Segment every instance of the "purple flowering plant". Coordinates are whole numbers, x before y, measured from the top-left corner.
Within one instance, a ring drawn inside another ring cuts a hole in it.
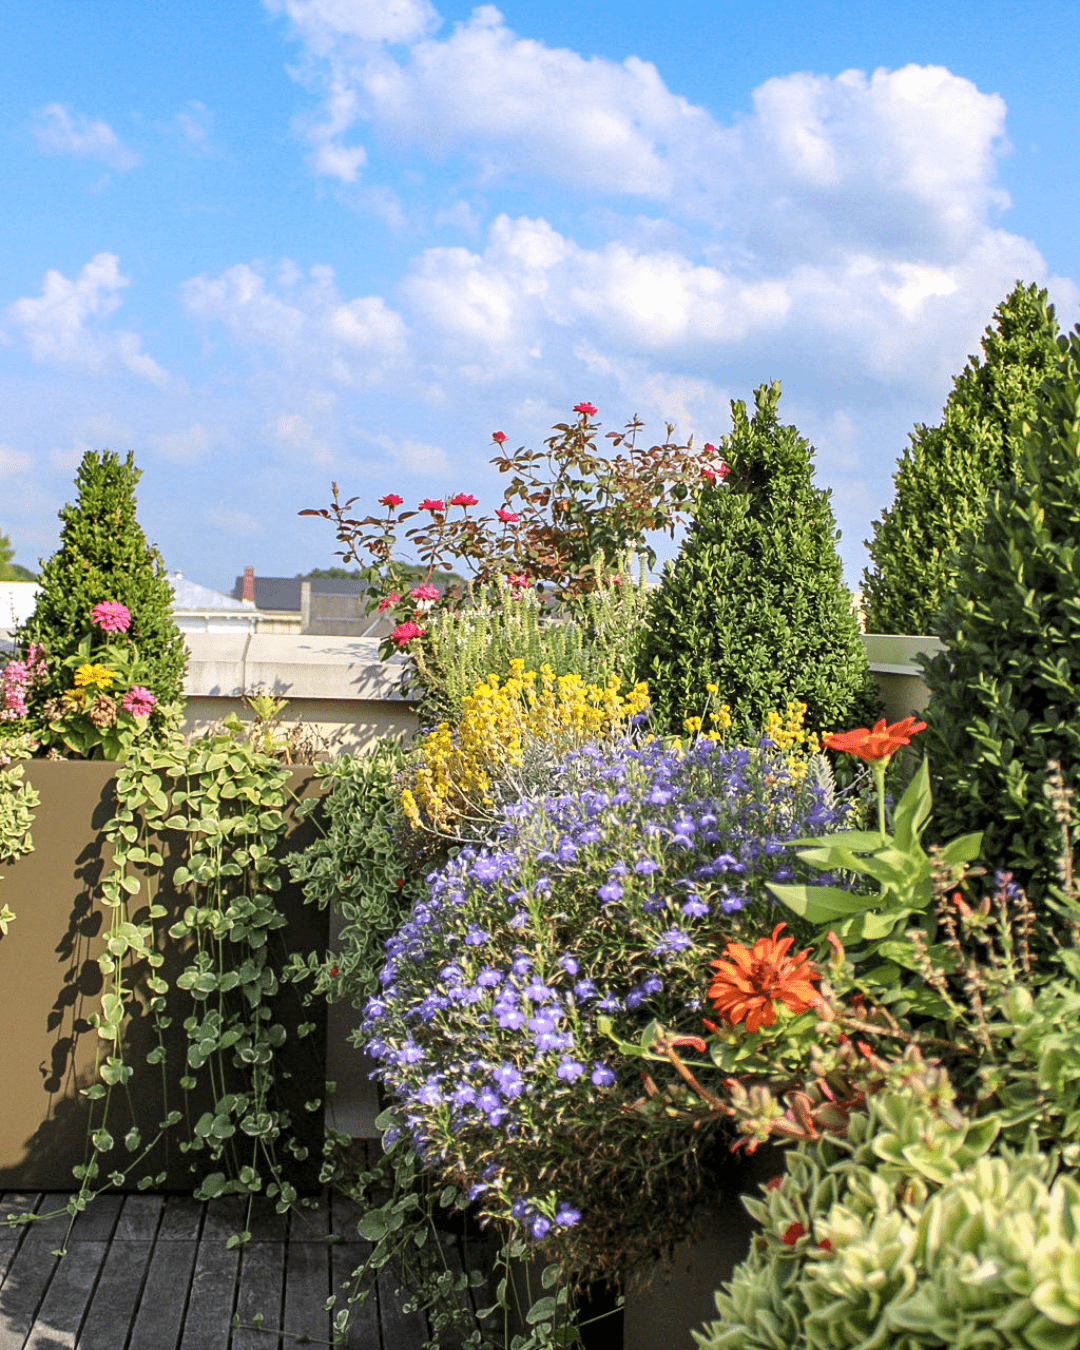
[[[402,1137],[437,1183],[454,1183],[473,1201],[481,1217],[537,1244],[580,1278],[600,1278],[650,1258],[685,1231],[700,1184],[699,1151],[709,1131],[692,1131],[685,1118],[651,1117],[647,1132],[632,1105],[640,1093],[639,1061],[623,1056],[600,1022],[630,1042],[654,1019],[675,1030],[700,1031],[707,966],[719,937],[772,919],[768,881],[819,881],[788,854],[787,840],[834,827],[843,815],[825,768],[798,781],[770,740],[748,749],[701,740],[688,749],[626,739],[573,752],[554,769],[548,792],[506,804],[503,824],[487,845],[468,846],[428,876],[425,892],[389,942],[379,990],[366,1004],[360,1034],[395,1105],[387,1145]]]

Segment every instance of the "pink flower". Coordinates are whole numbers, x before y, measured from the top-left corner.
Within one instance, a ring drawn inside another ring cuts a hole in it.
[[[506,508],[497,508],[495,513],[500,520],[505,523],[516,523],[520,518],[519,513],[510,510]]]
[[[525,588],[529,585],[529,574],[526,572],[518,574],[509,574],[507,578],[508,585],[515,591],[519,591]]]
[[[403,497],[394,493],[389,493],[379,499],[379,503],[390,508],[397,507],[403,503]]]
[[[426,498],[419,503],[418,509],[423,510],[429,510],[433,512],[442,512],[446,509],[444,500],[438,499]]]
[[[478,504],[478,498],[468,493],[459,493],[449,499],[451,505],[466,507]]]
[[[381,613],[390,608],[401,598],[399,593],[392,591],[388,595],[381,599],[377,607],[377,611]]]
[[[141,686],[133,685],[123,697],[122,702],[123,708],[135,717],[148,717],[156,703],[156,698],[150,690]]]
[[[586,416],[595,416],[598,410],[595,406],[587,402],[583,402],[574,406],[574,411]]]
[[[438,588],[429,583],[424,583],[414,588],[410,591],[410,595],[414,600],[421,601],[434,601],[438,599],[440,595]]]
[[[704,453],[712,455],[716,453],[716,446],[711,443],[705,443],[703,449]]]
[[[422,635],[426,631],[414,621],[410,620],[397,626],[390,634],[391,639],[400,647],[404,647],[409,641]]]
[[[507,439],[505,433],[501,431],[492,432],[492,439],[500,444],[502,444]]]
[[[110,600],[100,602],[94,606],[91,612],[92,622],[101,628],[105,632],[126,632],[130,626],[131,616],[129,609],[122,603]]]
[[[722,460],[717,471],[721,478],[726,477],[730,471],[729,466]]]
[[[710,483],[715,481],[717,474],[715,470],[707,466],[702,468],[702,476],[707,479]]]

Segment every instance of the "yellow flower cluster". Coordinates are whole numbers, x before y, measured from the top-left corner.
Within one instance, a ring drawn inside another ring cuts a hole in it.
[[[92,686],[104,691],[110,687],[115,677],[113,672],[105,665],[85,663],[75,670],[74,681],[76,688]]]
[[[819,733],[806,730],[804,725],[807,705],[798,699],[788,703],[784,714],[771,710],[766,716],[763,732],[785,755],[785,762],[792,780],[797,783],[806,777],[809,758],[821,751],[821,745]]]
[[[719,740],[732,724],[730,705],[722,704],[718,710],[712,711],[710,707],[714,696],[719,692],[719,686],[709,682],[706,686],[707,696],[705,714],[712,723],[711,729],[702,731],[705,718],[696,716],[684,719],[683,726],[692,735],[700,733],[702,739],[713,741]]]
[[[455,728],[443,722],[423,740],[423,760],[412,788],[402,793],[402,806],[413,825],[419,825],[422,811],[436,829],[443,830],[458,819],[484,817],[493,804],[492,785],[523,761],[528,744],[539,742],[560,754],[623,729],[629,719],[649,706],[648,686],[641,682],[628,695],[620,695],[617,676],[603,686],[588,684],[576,673],[556,677],[550,665],[543,665],[538,672],[525,670],[523,660],[512,660],[509,677],[503,682],[492,673],[463,700],[461,719]]]

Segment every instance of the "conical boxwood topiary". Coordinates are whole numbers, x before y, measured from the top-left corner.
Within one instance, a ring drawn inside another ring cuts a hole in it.
[[[931,696],[923,745],[929,757],[934,799],[934,829],[941,839],[976,828],[984,831],[983,860],[992,867],[1008,868],[1038,896],[1054,881],[1062,834],[1044,792],[1047,759],[1060,760],[1067,782],[1080,774],[1080,330],[1059,341],[1059,365],[1042,386],[1031,422],[1024,425],[1020,476],[994,490],[979,532],[966,535],[954,592],[942,611],[939,630],[946,649],[924,665]]]
[[[179,701],[187,663],[185,643],[172,617],[173,596],[159,551],[148,544],[136,517],[135,487],[141,475],[130,453],[124,461],[108,450],[86,452],[76,475],[77,501],[62,508],[61,548],[43,565],[35,610],[19,634],[22,648],[32,641],[45,647],[49,672],[35,691],[35,704],[61,693],[71,680],[60,664],[77,651],[81,640],[90,629],[90,612],[100,600],[116,600],[127,606],[132,617],[128,635],[138,649],[148,681],[160,705]]]
[[[725,480],[701,486],[680,555],[669,565],[651,603],[637,677],[648,681],[658,728],[681,735],[685,718],[701,714],[708,699],[707,683],[717,684],[720,699],[732,707],[733,735],[747,738],[759,733],[766,714],[797,698],[807,704],[806,725],[812,728],[841,729],[873,717],[878,705],[849,591],[844,586],[829,492],[812,486],[812,446],[792,427],[778,421],[779,382],[757,388],[752,419],[742,401],[732,402],[733,429],[720,445],[729,470]]]
[[[894,478],[896,493],[894,503],[873,526],[874,537],[867,545],[873,564],[862,579],[868,632],[911,634],[934,632],[934,619],[951,590],[958,566],[956,552],[965,530],[978,528],[988,495],[999,482],[1016,475],[1017,454],[1013,424],[1029,414],[1041,382],[1058,361],[1058,324],[1046,291],[1019,283],[996,311],[982,340],[983,360],[973,356],[956,380],[945,406],[941,426],[916,425]]]

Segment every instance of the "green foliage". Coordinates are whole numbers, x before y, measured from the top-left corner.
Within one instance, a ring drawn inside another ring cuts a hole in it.
[[[15,549],[7,535],[0,531],[0,581],[33,581],[37,580],[36,574],[19,564],[13,562]]]
[[[929,818],[931,806],[929,776],[924,759],[895,809],[892,835],[879,831],[847,831],[817,838],[793,840],[799,858],[817,870],[837,874],[866,876],[878,886],[873,896],[831,885],[769,885],[770,892],[809,923],[831,927],[845,943],[869,941],[879,956],[895,955],[897,944],[882,943],[915,913],[927,910],[933,897],[931,859],[921,845],[921,836]],[[975,833],[952,840],[934,859],[934,868],[955,880],[979,854],[981,835]]]
[[[62,696],[68,686],[62,664],[77,651],[90,626],[90,612],[99,601],[112,600],[124,604],[132,614],[127,636],[138,649],[147,683],[161,705],[175,704],[180,698],[187,661],[185,645],[172,617],[172,593],[159,552],[148,543],[136,519],[135,489],[140,474],[130,453],[124,461],[112,452],[87,451],[77,472],[78,501],[61,509],[61,547],[43,567],[35,611],[20,633],[21,648],[32,642],[43,644],[50,670],[35,689],[35,703]],[[154,725],[161,715],[155,709]]]
[[[625,570],[610,573],[594,589],[578,597],[572,604],[553,605],[530,586],[516,592],[500,577],[492,595],[485,594],[460,608],[440,610],[428,624],[423,646],[414,653],[418,677],[424,692],[418,710],[421,726],[459,719],[464,698],[492,674],[504,681],[515,659],[524,660],[526,670],[537,671],[549,664],[556,676],[578,674],[586,683],[604,686],[615,675],[623,688],[632,686],[635,655],[648,605],[643,569],[636,583]],[[593,560],[598,572],[602,567],[602,559]]]
[[[849,593],[844,585],[828,491],[812,486],[812,446],[792,427],[778,421],[779,383],[757,388],[752,418],[741,401],[732,402],[733,430],[719,446],[730,469],[725,480],[699,488],[692,523],[677,560],[666,569],[662,585],[654,596],[637,677],[648,681],[658,728],[680,735],[685,717],[699,715],[707,700],[707,682],[718,684],[720,700],[730,705],[735,736],[752,737],[769,712],[797,698],[807,705],[806,722],[811,728],[839,729],[875,715],[876,700]]]
[[[39,795],[32,785],[23,781],[24,767],[20,762],[0,768],[0,863],[10,863],[34,849],[31,831],[35,809],[40,803]],[[6,935],[8,924],[16,917],[6,904],[0,907],[0,934]]]
[[[319,986],[334,998],[350,998],[357,1005],[378,988],[378,975],[385,958],[384,943],[405,916],[423,889],[422,878],[408,860],[401,838],[403,821],[397,777],[405,767],[406,753],[397,741],[383,739],[369,754],[355,757],[342,756],[316,769],[328,789],[318,808],[324,832],[307,848],[289,859],[291,878],[303,885],[305,899],[321,908],[333,906],[345,921],[335,947],[320,975]]]
[[[187,1153],[203,1199],[226,1193],[267,1194],[285,1211],[296,1199],[296,1190],[285,1174],[288,1159],[307,1156],[279,1099],[275,1053],[286,1041],[286,1027],[274,1019],[271,1002],[285,983],[306,980],[318,956],[288,955],[282,932],[287,922],[276,901],[285,866],[279,852],[287,827],[287,767],[228,733],[153,747],[135,745],[117,775],[117,810],[105,827],[113,863],[100,880],[101,903],[109,914],[105,949],[98,961],[103,981],[99,1010],[88,1018],[99,1043],[95,1080],[83,1093],[93,1104],[87,1161],[76,1169],[82,1204],[103,1184],[121,1185],[138,1168],[164,1131],[182,1127],[181,1151]],[[163,1094],[157,1122],[116,1139],[114,1095],[132,1075],[124,1029],[135,1001],[142,1001],[156,1027],[158,1044],[146,1058],[162,1065]],[[162,1032],[175,1019],[182,1020],[187,1042],[184,1064],[168,1064]],[[170,984],[163,953],[168,943],[182,945],[186,962]],[[187,1095],[203,1081],[211,1084],[211,1106],[195,1118]],[[178,911],[158,901],[157,884],[164,875],[187,903]],[[162,853],[167,838],[183,837],[182,860]],[[295,1034],[308,1035],[316,1024],[302,1023]],[[162,1183],[160,1176],[141,1179],[139,1186]]]
[[[997,1126],[993,1120],[963,1123],[914,1087],[870,1098],[867,1115],[854,1118],[847,1147],[826,1141],[800,1146],[788,1155],[783,1183],[746,1206],[763,1227],[748,1256],[716,1299],[719,1320],[694,1337],[702,1350],[772,1350],[796,1344],[809,1350],[844,1350],[887,1345],[899,1350],[978,1346],[993,1350],[1070,1350],[1080,1344],[1080,1302],[1073,1270],[1080,1219],[1080,1186],[1070,1174],[1054,1178],[1055,1160],[1033,1148],[987,1156]]]
[[[966,530],[977,530],[987,497],[999,482],[1013,478],[1019,469],[1020,422],[1029,415],[1043,378],[1056,366],[1058,325],[1046,291],[1019,283],[998,308],[982,340],[983,358],[973,357],[955,381],[938,427],[916,426],[894,477],[896,492],[894,503],[873,526],[874,537],[868,546],[873,565],[864,575],[864,599],[868,632],[909,634],[933,632],[935,618],[952,589],[962,559],[957,556]]]
[[[945,650],[926,664],[925,680],[931,691],[924,742],[933,781],[936,832],[941,838],[976,828],[984,829],[983,859],[989,866],[1011,870],[1038,900],[1055,883],[1060,826],[1045,792],[1047,759],[1058,760],[1067,782],[1080,774],[1080,723],[1076,715],[1080,683],[1080,377],[1080,332],[1060,341],[1060,364],[1043,386],[1029,423],[1025,423],[1020,476],[995,488],[978,534],[966,536],[961,566],[938,625]]]

